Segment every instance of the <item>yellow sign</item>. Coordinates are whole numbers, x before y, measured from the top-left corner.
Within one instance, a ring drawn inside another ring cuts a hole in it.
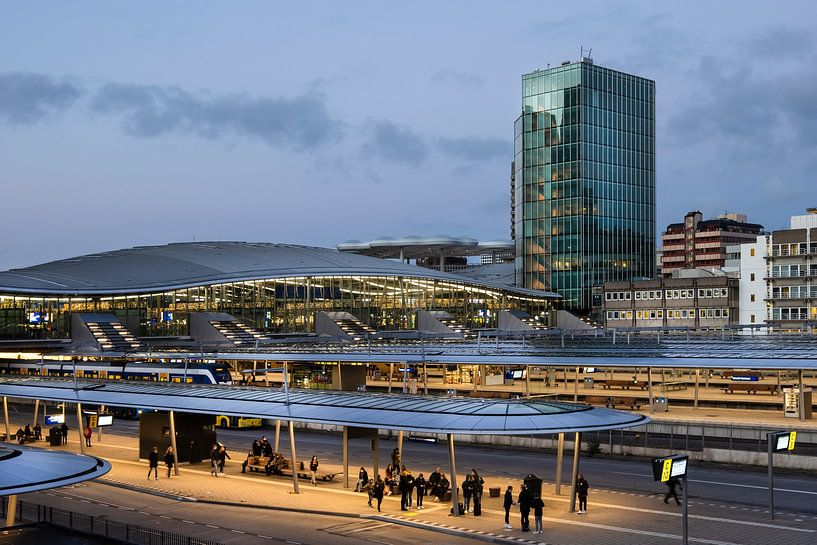
[[[89,427],[94,428],[96,428],[98,423],[98,415],[89,415]]]
[[[663,465],[661,478],[661,482],[665,482],[669,480],[671,472],[672,463],[672,459],[668,458],[663,461]]]
[[[786,448],[791,451],[792,450],[793,450],[795,445],[797,432],[793,431],[789,433],[788,447]]]

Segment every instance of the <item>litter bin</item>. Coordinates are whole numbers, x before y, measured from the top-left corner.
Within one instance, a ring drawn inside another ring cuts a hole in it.
[[[62,443],[62,433],[60,427],[52,427],[49,431],[49,442],[50,446],[60,446]]]
[[[593,389],[594,387],[594,380],[592,377],[588,377],[584,379],[584,388],[587,389]]]
[[[659,396],[654,398],[653,407],[653,412],[668,412],[668,402],[667,398],[663,396]]]
[[[541,496],[542,483],[542,479],[537,477],[535,474],[528,474],[524,479],[524,483],[534,498],[535,496]]]

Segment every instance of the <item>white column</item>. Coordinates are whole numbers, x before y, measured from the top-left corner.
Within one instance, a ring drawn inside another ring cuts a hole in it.
[[[572,513],[576,511],[576,500],[577,496],[576,483],[579,471],[579,463],[581,443],[581,432],[575,432],[574,449],[574,453],[572,473],[571,495],[569,505],[569,512]]]
[[[35,400],[35,405],[33,418],[32,423],[32,427],[37,424],[38,415],[39,415],[40,400],[38,399],[39,400]]]
[[[348,451],[349,433],[348,426],[344,426],[343,430],[342,441],[343,464],[344,480],[344,488],[349,488],[349,455]]]
[[[293,492],[298,495],[299,493],[298,470],[296,450],[294,432],[294,422],[290,419],[288,423],[290,447],[291,447],[291,463],[293,483]]]
[[[16,516],[17,500],[17,495],[15,494],[9,495],[8,502],[6,520],[6,527],[10,527],[14,525],[15,520]]]
[[[393,379],[394,363],[390,363],[389,366],[389,372],[388,389],[388,393],[392,393],[392,383]]]
[[[106,406],[102,405],[98,407],[98,423],[97,428],[98,432],[97,437],[97,442],[101,442],[103,433],[103,426],[99,426],[99,416],[103,414],[105,411],[105,407]],[[35,417],[36,419],[36,415],[35,413]]]
[[[175,420],[175,416],[174,411],[170,410],[169,413],[170,437],[171,437],[171,446],[173,450],[174,470],[174,475],[179,477],[179,465],[177,443],[176,439]]]
[[[564,433],[560,432],[558,435],[557,458],[556,472],[555,479],[555,493],[557,496],[561,494],[561,484],[563,467],[564,445]]]
[[[450,470],[451,496],[452,506],[454,517],[463,514],[459,512],[458,501],[457,478],[455,458],[453,434],[447,434],[448,441],[450,464]]]
[[[276,453],[280,452],[279,451],[279,443],[281,423],[280,419],[276,421],[275,428],[274,443],[274,447],[273,451]]]
[[[81,453],[85,455],[86,451],[84,433],[84,428],[82,414],[81,403],[76,403],[76,412],[78,428],[78,433]]]
[[[695,379],[694,402],[694,408],[698,409],[699,395],[700,369],[695,369]]]
[[[400,460],[400,466],[405,465],[403,461],[403,447],[404,431],[400,430],[397,437],[397,444],[398,452]],[[398,471],[401,469],[397,467]]]
[[[5,429],[6,441],[11,443],[11,441],[8,412],[8,405],[7,398],[5,395],[3,398],[4,419],[5,425]]]

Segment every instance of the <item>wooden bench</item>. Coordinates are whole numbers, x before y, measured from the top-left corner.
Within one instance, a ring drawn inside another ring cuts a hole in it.
[[[684,381],[674,381],[670,382],[665,382],[661,383],[661,389],[665,392],[675,390],[686,390],[688,387],[688,382]]]
[[[644,391],[648,387],[647,383],[630,380],[616,379],[599,379],[594,382],[608,389],[614,387],[628,390],[632,387],[637,387]]]
[[[608,396],[584,396],[584,403],[592,405],[602,405],[608,407],[610,406],[610,401],[612,398]]]
[[[270,461],[270,457],[262,456],[256,456],[252,454],[248,454],[247,458],[242,464],[242,473],[245,473],[248,468],[252,471],[267,471],[267,467]]]
[[[639,410],[642,404],[642,401],[634,397],[610,397],[608,407],[614,409],[620,406],[624,406],[629,407],[634,410]]]
[[[773,395],[778,393],[778,388],[776,384],[762,384],[754,382],[734,382],[736,383],[731,383],[721,389],[725,392],[729,393],[740,392],[750,393],[753,394],[759,392],[768,392]]]

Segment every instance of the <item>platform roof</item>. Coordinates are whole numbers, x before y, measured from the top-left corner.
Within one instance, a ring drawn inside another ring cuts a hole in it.
[[[109,462],[92,456],[9,444],[4,444],[0,449],[0,496],[40,491],[78,483],[94,479],[108,473],[111,468]]]
[[[481,282],[454,274],[406,264],[400,262],[322,248],[284,244],[233,242],[189,242],[154,246],[143,246],[76,257],[23,268],[0,272],[0,293],[13,293],[63,295],[98,295],[147,293],[222,283],[305,276],[400,276],[461,283],[504,291],[522,296],[542,298],[560,298],[555,293],[516,287],[493,282]]]
[[[29,379],[2,377],[0,381],[0,395],[17,398],[75,402],[97,405],[120,406],[215,415],[247,416],[300,422],[426,433],[443,433],[475,435],[528,435],[607,430],[638,426],[650,422],[648,416],[586,405],[549,401],[543,397],[514,400],[434,397],[430,396],[329,391],[293,390],[287,395],[279,389],[229,386],[209,386],[160,383],[133,383],[113,381],[79,381],[75,390],[73,381],[54,379]]]

